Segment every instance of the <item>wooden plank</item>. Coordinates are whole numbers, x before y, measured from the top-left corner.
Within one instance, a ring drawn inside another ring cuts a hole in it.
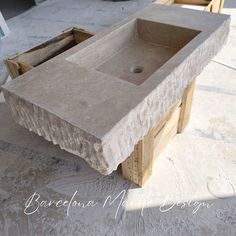
[[[82,29],[73,28],[73,33],[75,42],[78,44],[84,41],[93,36],[95,35],[91,33]]]
[[[155,3],[168,5],[175,4],[185,4],[192,5],[205,6],[204,11],[206,11],[216,13],[221,13],[223,7],[224,1],[225,0],[156,0]]]
[[[212,10],[212,5],[213,3],[212,2],[210,3],[205,7],[204,11],[211,12]]]
[[[192,103],[193,95],[195,87],[195,78],[187,87],[185,90],[183,95],[182,98],[181,108],[179,117],[178,126],[178,133],[184,132],[183,131],[187,125],[189,121],[190,117]]]
[[[162,128],[154,137],[154,145],[153,143],[154,149],[154,158],[157,158],[160,153],[167,145],[177,133],[178,124],[180,112],[180,103],[179,103],[173,107],[170,111],[168,115],[168,118],[165,124]]]
[[[20,62],[18,62],[18,64],[20,67],[20,73],[23,74],[28,71],[32,69],[33,67],[33,66],[26,63]]]
[[[203,8],[202,10],[215,13],[221,13],[224,4],[224,0],[155,0],[154,3],[169,5],[173,5],[178,6],[179,3],[181,7],[182,5],[183,4],[189,5],[193,5],[202,6]]]
[[[153,161],[153,135],[152,130],[151,130],[142,141],[142,160],[143,161],[139,162],[139,177],[140,175],[139,184],[141,186],[143,186],[146,181],[148,180],[152,173]]]
[[[181,103],[181,100],[179,101],[172,106],[168,111],[154,127],[153,129],[153,133],[154,137],[157,136],[157,135],[160,131],[165,125],[167,121],[171,118],[173,112],[179,107],[180,107]]]
[[[182,4],[199,5],[206,6],[204,10],[205,11],[216,13],[221,13],[223,7],[224,1],[225,0],[175,0],[174,3]]]
[[[138,143],[135,147],[133,152],[122,164],[122,175],[126,178],[138,185],[143,186],[144,184],[152,174],[153,158],[153,135],[152,131],[148,131],[150,132],[140,141]]]
[[[13,61],[15,60],[6,59],[5,61],[4,59],[4,62],[8,71],[9,74],[12,79],[13,79],[20,75],[19,69],[20,67],[17,62]]]
[[[201,5],[205,5],[209,4],[210,0],[175,0],[175,3],[186,4]]]
[[[218,13],[221,13],[223,8],[224,2],[224,0],[221,0],[220,3],[220,5]]]
[[[216,13],[220,13],[222,9],[223,5],[222,4],[223,1],[221,0],[212,0],[209,4],[205,9],[205,11]]]
[[[211,10],[211,12],[215,13],[219,13],[221,9],[221,0],[215,0],[211,1],[213,2]]]

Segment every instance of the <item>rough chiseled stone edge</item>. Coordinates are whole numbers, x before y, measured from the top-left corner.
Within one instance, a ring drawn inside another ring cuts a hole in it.
[[[148,132],[176,101],[181,98],[184,90],[191,81],[198,75],[199,75],[204,68],[218,52],[225,43],[229,33],[230,17],[214,32],[210,36],[210,37],[203,42],[189,57],[166,78],[135,108],[129,112],[129,114],[122,119],[113,128],[102,140],[104,157],[107,161],[112,158],[116,160],[112,161],[115,165],[110,167],[108,173],[116,169],[118,165],[124,161],[132,152],[135,146]]]
[[[4,89],[3,92],[6,100],[11,110],[12,115],[14,119],[17,123],[31,131],[36,132],[39,136],[43,136],[47,140],[53,142],[53,144],[59,144],[60,148],[79,156],[86,160],[91,167],[97,170],[102,174],[106,175],[107,174],[108,165],[102,156],[101,142],[95,137],[86,133],[78,128],[54,115],[19,97],[9,92]]]

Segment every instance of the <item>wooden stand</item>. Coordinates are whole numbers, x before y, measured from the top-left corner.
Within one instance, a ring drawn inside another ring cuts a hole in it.
[[[192,101],[195,84],[195,80],[188,85],[183,94],[181,101],[179,101],[173,106],[169,110],[165,116],[158,122],[154,128],[150,130],[146,136],[141,140],[138,143],[135,147],[133,152],[122,164],[122,175],[126,178],[138,185],[142,187],[148,179],[152,173],[153,160],[170,141],[174,137],[176,133],[182,133],[188,123],[190,117]]]

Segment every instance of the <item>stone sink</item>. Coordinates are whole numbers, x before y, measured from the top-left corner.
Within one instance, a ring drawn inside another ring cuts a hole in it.
[[[109,174],[130,155],[138,141],[143,138],[175,102],[179,100],[188,84],[196,77],[217,53],[225,42],[229,31],[230,18],[226,15],[215,14],[169,6],[152,4],[140,12],[106,29],[89,39],[44,63],[11,81],[2,87],[5,98],[16,122],[66,150],[85,159],[89,165],[103,174]]]
[[[92,70],[100,71],[113,77],[113,79],[117,80],[117,78],[127,81],[136,85],[140,85],[146,80],[172,57],[182,48],[190,42],[195,37],[200,33],[200,31],[162,23],[139,18],[135,18],[122,25],[122,26],[108,34],[102,38],[102,45],[99,40],[81,50],[67,58],[67,60],[73,62],[82,67]]]

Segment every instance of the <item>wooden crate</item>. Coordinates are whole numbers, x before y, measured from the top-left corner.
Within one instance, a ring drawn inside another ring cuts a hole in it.
[[[55,37],[27,51],[20,54],[15,55],[9,58],[4,61],[10,76],[13,79],[20,75],[45,62],[65,51],[80,43],[85,40],[93,36],[94,34],[79,28],[73,27],[64,31]]]
[[[183,4],[202,7],[203,10],[206,11],[216,13],[221,13],[223,7],[224,1],[225,0],[156,0],[155,2],[157,3],[169,5],[174,4],[174,5]]]

